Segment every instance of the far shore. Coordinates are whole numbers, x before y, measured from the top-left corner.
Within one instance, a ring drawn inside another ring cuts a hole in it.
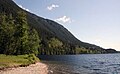
[[[39,62],[37,62],[37,63],[29,65],[30,66],[24,67],[18,67],[8,68],[1,70],[0,69],[0,74],[48,74],[48,66],[46,64]]]

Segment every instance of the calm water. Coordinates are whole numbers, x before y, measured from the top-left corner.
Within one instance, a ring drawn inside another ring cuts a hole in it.
[[[83,54],[81,55],[62,55],[46,56],[39,56],[41,60],[42,59],[44,63],[48,64],[49,68],[50,74],[120,74],[120,54]]]

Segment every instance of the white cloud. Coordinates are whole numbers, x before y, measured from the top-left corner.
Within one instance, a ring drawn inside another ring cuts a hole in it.
[[[53,10],[54,8],[58,8],[60,6],[58,5],[52,4],[52,5],[47,7],[48,10]]]
[[[26,8],[21,5],[18,5],[19,7],[27,11],[31,11],[30,10]]]
[[[55,20],[55,21],[63,23],[71,23],[72,21],[70,17],[64,16],[56,19]]]

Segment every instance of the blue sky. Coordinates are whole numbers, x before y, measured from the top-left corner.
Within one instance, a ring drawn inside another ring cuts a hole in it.
[[[105,48],[113,48],[120,51],[120,0],[33,0],[14,0],[20,7],[37,15],[46,18],[51,19],[57,22],[62,24],[65,27],[74,35],[80,40],[86,42],[98,45]]]

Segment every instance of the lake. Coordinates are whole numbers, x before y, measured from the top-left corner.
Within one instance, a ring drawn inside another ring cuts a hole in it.
[[[118,54],[89,54],[73,55],[49,55],[51,56],[44,55],[40,55],[39,58],[45,63],[49,66],[49,69],[51,73],[49,74],[120,74],[120,54],[116,53]]]

